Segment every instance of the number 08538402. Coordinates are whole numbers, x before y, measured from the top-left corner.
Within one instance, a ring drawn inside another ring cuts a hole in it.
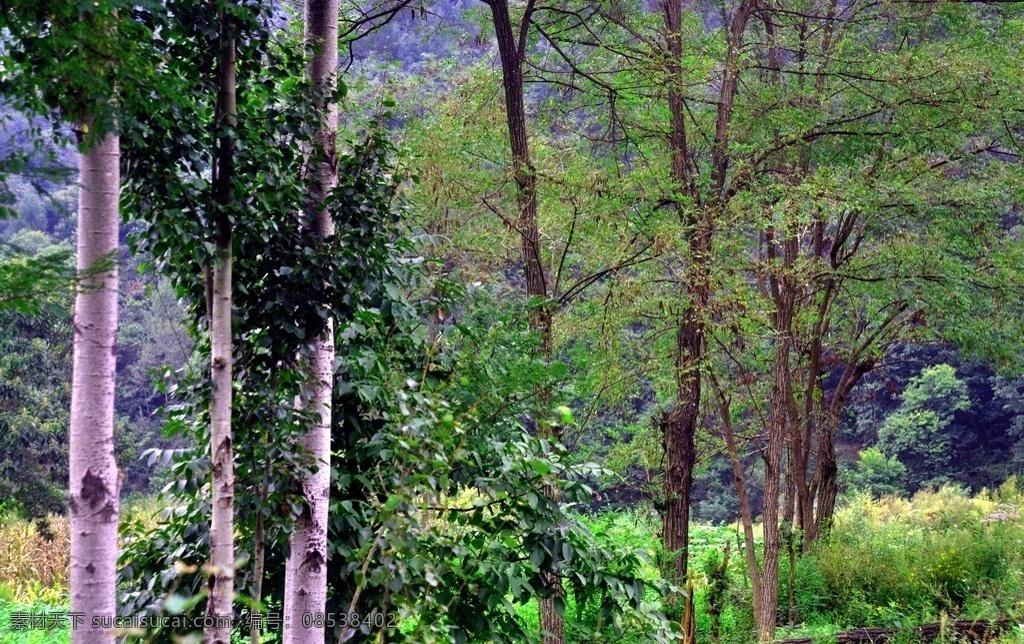
[[[374,628],[395,628],[399,626],[398,618],[396,613],[384,613],[375,611],[368,614],[363,614],[354,612],[346,613],[304,613],[302,617],[303,627],[326,628],[342,627],[340,628],[366,626]]]

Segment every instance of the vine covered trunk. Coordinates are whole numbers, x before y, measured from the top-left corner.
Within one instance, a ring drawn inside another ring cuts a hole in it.
[[[313,470],[302,482],[303,508],[290,539],[290,552],[286,565],[284,618],[284,643],[314,644],[325,642],[325,630],[322,622],[309,617],[325,614],[327,591],[327,525],[329,504],[332,412],[335,348],[333,319],[328,319],[322,332],[311,343],[309,357],[310,381],[302,395],[302,402],[315,418],[312,428],[298,440],[299,445],[314,461]],[[305,43],[312,53],[308,73],[317,93],[319,125],[308,165],[308,197],[304,225],[316,237],[323,240],[334,235],[334,223],[323,202],[337,183],[337,107],[333,97],[337,82],[338,0],[308,0],[305,4]]]

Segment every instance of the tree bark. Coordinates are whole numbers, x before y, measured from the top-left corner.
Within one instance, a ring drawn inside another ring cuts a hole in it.
[[[327,590],[327,525],[329,504],[332,412],[335,349],[333,320],[328,320],[323,332],[312,341],[310,363],[312,381],[304,395],[305,403],[317,419],[310,431],[297,442],[315,461],[317,469],[302,482],[304,509],[298,520],[290,540],[290,552],[286,564],[283,641],[287,644],[312,644],[325,642],[325,628],[309,616],[325,615]],[[308,74],[318,93],[320,122],[309,165],[309,197],[304,225],[318,238],[325,239],[334,235],[334,223],[324,204],[326,197],[337,184],[337,106],[333,98],[337,83],[338,0],[308,0],[305,4],[305,43],[312,53]]]
[[[682,380],[679,399],[675,407],[664,415],[662,421],[663,438],[667,465],[664,484],[664,511],[662,521],[662,539],[665,550],[672,555],[666,577],[679,587],[685,587],[688,559],[688,529],[694,464],[696,459],[695,435],[700,387],[700,379],[695,365],[689,374]]]
[[[108,271],[88,273],[76,296],[74,319],[73,371],[70,423],[70,511],[71,515],[70,610],[84,617],[84,626],[70,631],[73,644],[114,643],[114,628],[92,628],[94,618],[112,619],[116,614],[116,574],[119,501],[119,477],[114,455],[114,395],[118,314],[118,271],[115,263]],[[77,267],[81,275],[106,261],[116,262],[119,237],[119,137],[112,133],[106,135],[88,150],[79,154],[80,184],[78,223]],[[85,119],[78,127],[83,131],[92,125],[92,119]]]
[[[211,407],[211,451],[213,482],[213,512],[210,537],[209,603],[207,613],[212,619],[212,625],[204,629],[207,642],[230,644],[233,592],[234,564],[234,500],[233,449],[231,419],[232,399],[231,294],[232,272],[231,249],[218,247],[217,259],[213,271],[213,310],[211,318],[211,376],[213,389]]]
[[[253,603],[258,606],[262,601],[262,594],[263,578],[265,574],[265,552],[266,548],[265,525],[265,518],[262,512],[262,507],[266,502],[266,495],[267,485],[265,480],[261,492],[260,504],[257,508],[259,513],[256,519],[256,525],[254,535],[253,574]],[[260,644],[261,638],[261,628],[257,620],[252,620],[250,627],[250,644]]]
[[[838,472],[835,448],[835,435],[838,428],[841,413],[852,390],[863,377],[875,367],[875,359],[870,357],[847,365],[834,393],[828,409],[819,425],[819,435],[815,486],[818,494],[814,526],[814,538],[828,534],[834,514],[837,495],[837,478]]]
[[[698,420],[701,391],[701,363],[705,334],[703,316],[709,297],[709,270],[711,235],[711,223],[708,216],[692,215],[699,207],[700,197],[692,177],[693,172],[687,140],[685,103],[681,87],[683,80],[682,59],[682,0],[666,0],[664,7],[669,78],[667,97],[670,114],[669,148],[671,156],[670,174],[676,191],[677,212],[690,251],[688,271],[690,276],[684,287],[686,300],[677,325],[675,356],[676,384],[677,389],[675,406],[662,417],[663,444],[666,455],[666,470],[664,482],[664,512],[662,526],[662,544],[667,553],[673,553],[667,577],[677,586],[685,588],[688,563],[688,529],[694,468],[696,459],[695,437]],[[684,204],[684,196],[694,203]]]
[[[781,463],[784,446],[793,429],[793,399],[790,357],[793,341],[792,329],[798,286],[793,270],[799,250],[798,242],[787,221],[780,244],[783,256],[778,257],[774,230],[769,228],[766,237],[768,259],[775,268],[769,278],[770,290],[775,308],[771,318],[775,339],[774,380],[769,404],[768,445],[764,454],[765,468],[765,494],[763,518],[764,541],[761,586],[760,612],[755,615],[759,642],[769,642],[773,639],[778,605],[779,565],[781,543],[779,507],[781,488]]]
[[[236,100],[235,44],[227,14],[223,9],[220,16],[219,89],[216,116],[219,138],[213,184],[215,210],[215,257],[212,269],[212,309],[209,313],[211,346],[211,377],[212,385],[210,442],[212,477],[212,514],[210,540],[209,596],[207,614],[211,619],[204,629],[205,641],[217,644],[230,644],[233,612],[234,547],[234,485],[232,423],[232,236],[229,210],[234,200],[234,136],[225,130],[234,126],[237,111]]]
[[[507,0],[495,0],[490,3],[502,66],[506,113],[518,208],[516,230],[519,234],[521,256],[523,261],[527,295],[532,298],[547,299],[548,292],[541,255],[537,221],[538,210],[535,169],[531,162],[526,125],[526,118],[523,94],[522,60],[510,19]],[[541,335],[545,354],[550,352],[550,336],[551,316],[544,305],[535,309],[531,324]]]
[[[710,219],[703,219],[692,223],[686,234],[690,252],[689,271],[691,275],[685,287],[687,299],[677,327],[675,366],[677,393],[676,405],[662,418],[663,440],[666,457],[666,471],[664,483],[665,505],[662,536],[665,551],[675,554],[670,564],[669,579],[681,587],[685,586],[688,564],[688,530],[694,469],[696,462],[695,438],[699,420],[702,383],[701,372],[706,333],[704,313],[708,306],[710,295],[710,251],[712,233]]]
[[[696,456],[695,439],[700,410],[701,372],[706,332],[705,312],[710,298],[711,253],[715,222],[724,202],[729,157],[728,146],[733,107],[738,84],[738,58],[747,22],[754,5],[753,0],[744,0],[737,9],[730,26],[729,44],[717,109],[715,135],[711,163],[712,192],[703,200],[697,187],[687,142],[685,101],[682,92],[682,0],[663,0],[668,60],[668,101],[670,113],[670,129],[671,177],[678,193],[677,210],[689,250],[687,271],[689,275],[684,287],[686,299],[677,330],[676,353],[677,398],[675,407],[662,419],[663,441],[666,452],[667,468],[664,486],[665,514],[663,521],[663,542],[665,549],[676,554],[671,566],[670,576],[681,585],[687,574],[688,529],[693,470]]]
[[[774,636],[778,603],[779,559],[781,542],[779,524],[779,511],[782,452],[789,419],[785,407],[788,393],[790,343],[788,334],[778,334],[774,367],[775,375],[770,403],[769,436],[768,445],[764,454],[765,470],[765,495],[763,517],[763,559],[759,605],[760,609],[755,616],[759,642],[771,642]]]

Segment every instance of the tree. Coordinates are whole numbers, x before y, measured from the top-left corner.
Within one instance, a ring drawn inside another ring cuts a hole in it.
[[[205,354],[213,341],[222,347],[209,358],[215,368],[233,344],[236,395],[230,409],[234,435],[236,507],[234,560],[248,563],[233,570],[233,585],[226,579],[214,580],[222,589],[248,594],[258,608],[265,597],[281,602],[286,544],[294,522],[309,512],[301,487],[316,471],[324,478],[331,472],[325,463],[296,446],[300,431],[324,420],[319,410],[306,405],[310,381],[330,381],[330,373],[310,374],[304,364],[310,339],[320,335],[334,316],[350,316],[363,297],[354,285],[374,257],[369,248],[378,242],[376,214],[363,206],[362,178],[374,175],[376,156],[342,161],[356,175],[343,187],[312,198],[308,183],[316,183],[303,157],[314,158],[315,137],[327,120],[318,108],[334,100],[331,92],[303,80],[304,52],[285,35],[274,31],[267,5],[226,5],[223,11],[189,11],[187,1],[161,27],[161,53],[168,62],[128,147],[129,207],[145,223],[136,241],[138,250],[152,257],[151,264],[169,276],[179,296],[187,301],[195,351]],[[186,449],[149,451],[150,462],[171,463],[177,489],[190,493],[179,521],[167,527],[185,550],[171,555],[144,541],[125,556],[125,577],[133,581],[151,565],[174,564],[173,557],[193,563],[213,557],[209,542],[196,543],[210,521],[211,499],[200,494],[211,476],[222,477],[215,460],[228,450],[211,449],[216,385],[192,369],[181,377],[167,376],[164,386],[172,396],[167,433],[182,433],[194,439]],[[172,587],[132,587],[125,594],[126,611],[159,611],[166,592],[193,598],[206,580],[195,571],[173,573],[180,578]],[[329,218],[344,214],[342,235],[318,235],[312,226],[296,226],[295,211],[316,206]],[[230,337],[214,341],[213,335],[226,316],[213,295],[217,281],[228,287],[225,269],[228,256],[234,285]],[[235,79],[223,79],[228,37],[208,26],[222,22],[226,12],[237,58]],[[290,625],[302,629],[321,610],[300,611]],[[236,103],[225,111],[222,93],[237,85]],[[313,535],[325,566],[326,542]],[[209,572],[220,575],[223,565],[212,565]],[[340,162],[336,157],[325,161],[332,168]]]
[[[235,454],[232,429],[233,357],[232,300],[232,230],[235,210],[235,128],[237,123],[235,27],[233,17],[234,3],[229,2],[216,9],[219,29],[217,63],[218,91],[213,123],[217,136],[217,148],[212,169],[212,202],[210,215],[214,248],[212,265],[207,274],[207,312],[209,324],[211,367],[210,448],[212,501],[211,505],[208,615],[212,618],[210,625],[204,627],[206,641],[215,644],[230,644],[232,630],[235,556],[234,533],[234,466]]]
[[[73,632],[73,642],[113,642],[113,627],[92,628],[95,618],[111,618],[116,614],[115,595],[118,514],[120,486],[119,473],[114,456],[114,380],[116,368],[117,300],[117,270],[115,265],[107,271],[88,277],[80,287],[75,301],[73,374],[70,422],[71,591],[71,611],[81,614],[91,627]],[[90,130],[96,126],[95,116],[86,116],[77,123],[85,147],[80,156],[80,183],[77,266],[80,272],[91,271],[100,262],[110,262],[117,252],[119,235],[119,200],[120,196],[119,141],[116,133],[106,132],[99,141],[87,138]]]
[[[553,50],[537,74],[593,101],[600,96],[611,136],[604,141],[623,148],[622,164],[661,165],[661,189],[651,210],[685,211],[677,264],[639,278],[656,302],[641,309],[653,323],[651,337],[703,329],[711,351],[692,369],[679,369],[693,353],[677,341],[672,358],[687,385],[734,358],[747,363],[730,371],[750,384],[747,404],[761,431],[752,437],[765,459],[765,540],[760,601],[755,604],[760,639],[770,639],[775,628],[781,530],[791,537],[803,529],[806,547],[831,519],[835,501],[837,466],[834,434],[851,391],[896,338],[919,337],[927,316],[933,333],[958,333],[942,310],[966,304],[958,293],[970,281],[968,265],[985,266],[984,290],[1004,307],[1014,285],[999,282],[1000,270],[982,257],[988,245],[1011,266],[1005,231],[993,231],[1000,207],[982,196],[1006,175],[978,155],[1009,160],[1014,136],[991,125],[1012,112],[995,77],[975,74],[977,68],[1009,69],[1010,31],[981,44],[964,25],[991,24],[988,15],[957,4],[957,19],[909,6],[894,12],[865,2],[844,8],[825,2],[800,10],[740,1],[727,4],[720,16],[664,3],[662,21],[634,3],[566,4],[549,13],[538,10]],[[908,32],[925,28],[928,36],[891,47],[892,31],[867,25],[889,25],[895,20]],[[680,500],[687,469],[667,451],[666,464]],[[925,75],[914,64],[923,56],[949,61]],[[966,228],[993,235],[977,245],[961,237]],[[957,173],[980,180],[968,191],[952,184]],[[709,235],[709,255],[688,241],[700,239],[702,226]],[[670,109],[643,109],[654,98],[668,102]],[[948,114],[957,113],[961,131],[948,128]],[[706,299],[701,294],[706,268],[712,277]],[[676,446],[688,446],[688,432],[679,431]],[[669,294],[653,284],[672,284],[677,292]],[[950,248],[941,259],[930,248]],[[704,320],[692,316],[695,301]],[[666,295],[679,305],[665,308]]]
[[[52,245],[44,233],[19,233],[11,240],[18,250],[0,247],[0,370],[3,376],[0,386],[0,477],[0,496],[28,519],[44,521],[49,513],[65,514],[68,479],[68,419],[70,399],[72,329],[70,324],[73,281],[71,255],[66,244]],[[27,242],[37,236],[41,238],[33,253]]]
[[[518,35],[513,29],[507,0],[485,0],[490,7],[501,63],[508,138],[512,161],[512,172],[516,187],[517,216],[513,225],[519,236],[520,252],[526,283],[526,294],[533,302],[536,308],[531,312],[531,328],[541,337],[541,353],[549,361],[552,356],[552,313],[546,276],[542,259],[537,217],[538,213],[537,176],[530,156],[523,88],[523,68],[529,28],[535,6],[532,1],[527,4]],[[547,578],[550,594],[540,599],[540,626],[544,644],[559,644],[564,641],[564,600],[561,580],[554,571]],[[551,435],[556,441],[560,437],[556,429]]]
[[[315,470],[302,483],[303,508],[291,538],[285,576],[285,643],[323,642],[324,628],[309,619],[309,615],[325,614],[327,592],[327,531],[331,470],[332,403],[335,374],[334,316],[328,319],[322,332],[312,340],[308,352],[311,381],[302,403],[318,418],[312,428],[299,441],[299,445],[315,460]],[[317,238],[325,239],[334,235],[334,223],[331,214],[324,203],[337,183],[337,160],[338,114],[336,100],[338,52],[338,0],[308,0],[305,4],[305,38],[310,57],[308,76],[319,98],[316,107],[319,123],[307,164],[309,192],[303,225]],[[309,284],[310,289],[322,288],[320,284]]]
[[[80,278],[74,313],[74,340],[70,424],[71,610],[82,615],[88,627],[72,631],[72,642],[113,642],[114,634],[112,620],[94,627],[94,620],[114,619],[120,475],[114,458],[114,388],[116,357],[118,278],[116,263],[119,238],[120,152],[118,131],[124,123],[122,108],[136,82],[150,70],[144,55],[148,34],[122,13],[127,7],[115,0],[74,5],[27,1],[5,11],[2,25],[10,35],[12,45],[4,50],[5,93],[28,112],[42,114],[58,109],[62,117],[72,122],[79,149],[78,266]]]
[[[168,7],[169,12],[141,15],[162,34],[157,44],[165,63],[142,104],[126,150],[126,177],[131,189],[128,206],[141,223],[135,248],[171,279],[178,295],[188,303],[193,352],[209,359],[209,378],[191,370],[194,397],[180,396],[178,409],[188,409],[187,421],[170,412],[167,434],[181,433],[186,424],[194,440],[187,449],[149,451],[150,463],[189,459],[196,491],[209,485],[210,493],[191,507],[190,520],[200,514],[210,537],[200,552],[206,567],[188,581],[191,592],[206,584],[209,641],[230,641],[234,594],[251,584],[258,603],[264,570],[250,572],[236,565],[249,552],[262,568],[262,552],[247,543],[252,523],[265,531],[269,502],[281,502],[269,488],[291,491],[293,480],[307,473],[290,449],[272,465],[269,425],[275,425],[283,443],[290,443],[297,423],[289,412],[280,413],[281,395],[293,406],[298,389],[294,366],[300,338],[312,333],[307,308],[295,305],[300,282],[296,253],[312,252],[294,223],[294,209],[298,206],[305,113],[280,96],[279,79],[292,76],[302,57],[298,53],[283,61],[273,49],[264,5],[227,2],[198,7],[188,1]],[[148,598],[126,593],[127,611],[139,610]],[[275,536],[292,521],[287,512],[272,526]],[[267,329],[280,325],[292,331],[278,331],[272,351]],[[127,557],[126,566],[143,568],[138,558]],[[276,278],[288,282],[279,292],[273,284]],[[236,490],[257,490],[237,499]],[[323,272],[312,271],[324,283]],[[293,91],[306,91],[300,82]]]
[[[866,492],[874,496],[887,495],[904,495],[907,491],[906,479],[907,471],[904,465],[894,456],[887,457],[883,452],[876,447],[871,447],[858,453],[858,459],[854,470],[846,472],[844,479],[846,489],[852,492]]]
[[[923,369],[918,377],[912,379],[902,394],[899,408],[887,418],[879,431],[879,446],[884,453],[902,463],[911,479],[924,486],[947,483],[951,464],[957,453],[957,438],[949,430],[956,412],[967,410],[970,406],[966,385],[957,375],[953,367],[945,363]]]

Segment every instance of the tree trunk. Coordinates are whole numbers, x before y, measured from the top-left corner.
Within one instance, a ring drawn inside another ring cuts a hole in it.
[[[676,405],[662,418],[663,442],[666,455],[666,471],[664,483],[665,507],[662,538],[665,551],[675,554],[670,566],[669,579],[681,587],[685,586],[688,562],[688,529],[694,468],[696,463],[695,437],[699,420],[702,383],[701,373],[706,333],[705,312],[709,303],[712,224],[713,216],[706,212],[704,217],[691,220],[685,233],[690,251],[688,268],[690,275],[685,286],[686,301],[677,328],[675,366],[677,393]]]
[[[806,378],[803,394],[802,442],[801,479],[802,483],[802,512],[799,518],[803,536],[802,552],[807,552],[817,537],[820,528],[815,520],[814,504],[820,482],[811,468],[812,441],[816,430],[821,431],[826,419],[824,414],[823,375],[825,368],[823,361],[824,338],[828,328],[831,308],[835,300],[836,282],[833,277],[826,277],[824,289],[819,289],[819,301],[811,332]],[[825,222],[821,217],[820,212],[816,212],[812,235],[811,250],[812,268],[823,267],[826,256]],[[805,287],[805,297],[812,301],[816,297],[813,282]]]
[[[770,403],[769,436],[767,449],[764,455],[765,469],[765,493],[763,517],[763,561],[761,575],[760,599],[757,603],[760,608],[755,617],[759,642],[770,642],[774,636],[778,598],[780,545],[779,512],[782,452],[789,419],[786,409],[786,398],[790,395],[788,390],[790,345],[788,334],[778,334],[774,370],[775,375]]]
[[[259,606],[262,601],[262,594],[263,578],[265,574],[265,551],[266,547],[265,526],[265,518],[262,512],[262,508],[266,503],[267,484],[265,479],[261,491],[260,503],[257,507],[256,525],[254,534],[253,575],[254,582],[252,599],[255,606]],[[260,644],[261,638],[261,632],[260,623],[256,620],[251,620],[250,629],[250,644]]]
[[[728,142],[735,95],[738,85],[738,59],[746,24],[754,5],[753,0],[744,0],[738,8],[730,26],[730,39],[717,111],[711,170],[712,193],[703,201],[697,187],[687,142],[685,100],[683,95],[682,44],[682,22],[683,4],[681,0],[663,0],[668,60],[668,101],[670,113],[670,129],[671,175],[677,191],[677,209],[689,250],[688,277],[685,287],[686,302],[677,329],[676,362],[677,398],[675,408],[662,421],[667,462],[665,484],[665,514],[663,526],[663,543],[666,550],[677,553],[672,565],[670,576],[681,585],[687,572],[688,527],[690,496],[696,453],[694,445],[699,415],[701,388],[701,372],[706,332],[705,311],[709,305],[712,240],[716,218],[722,207],[729,159]]]
[[[752,590],[755,616],[760,612],[761,578],[757,560],[753,530],[753,517],[750,506],[745,479],[736,444],[731,411],[729,403],[712,372],[710,380],[719,401],[720,412],[727,449],[731,464],[740,508],[740,514],[744,535],[744,543],[745,557]]]
[[[819,425],[819,436],[817,456],[817,468],[815,485],[818,495],[814,526],[814,538],[828,534],[833,519],[837,495],[837,478],[838,472],[835,448],[835,435],[839,425],[840,417],[851,392],[864,376],[874,368],[876,361],[871,357],[860,360],[861,351],[854,356],[855,361],[847,365],[833,395],[831,402]]]
[[[531,328],[541,336],[543,356],[550,360],[552,351],[552,312],[547,303],[548,293],[541,253],[537,220],[538,208],[535,169],[531,162],[526,125],[522,68],[525,45],[524,37],[529,24],[533,3],[529,3],[518,40],[513,30],[507,0],[489,0],[502,68],[507,123],[518,207],[516,226],[520,239],[520,247],[526,281],[526,294],[532,299],[541,300],[531,315]],[[555,609],[556,599],[564,596],[561,578],[552,570],[545,573],[545,580],[551,595],[540,599],[540,625],[544,644],[559,644],[564,641],[564,618]],[[558,490],[547,490],[548,495],[558,501]],[[548,399],[546,393],[541,399]]]
[[[233,593],[234,537],[233,449],[231,420],[232,400],[232,349],[231,345],[232,267],[231,248],[224,248],[218,247],[217,259],[213,269],[213,310],[210,323],[212,396],[211,409],[211,451],[213,482],[213,512],[210,537],[210,594],[207,614],[212,618],[212,625],[204,629],[207,642],[230,644]]]
[[[335,349],[333,320],[328,320],[324,330],[312,343],[310,362],[312,382],[304,395],[305,403],[317,419],[313,427],[297,442],[316,461],[316,471],[303,480],[304,509],[298,520],[290,541],[290,553],[286,563],[284,614],[285,631],[283,641],[287,644],[312,644],[324,642],[326,629],[311,617],[325,614],[327,590],[327,525],[329,504],[332,412]],[[338,0],[307,0],[305,7],[306,44],[313,52],[308,72],[320,98],[319,110],[320,122],[309,164],[309,198],[304,225],[317,237],[324,240],[334,234],[334,223],[323,202],[337,184],[337,106],[333,99],[337,81]]]
[[[823,422],[819,436],[818,463],[818,470],[819,478],[817,488],[818,493],[817,506],[817,515],[813,533],[809,536],[814,540],[821,535],[828,533],[834,511],[837,495],[837,479],[838,471],[835,448],[835,431],[830,422]]]
[[[669,581],[681,587],[685,587],[688,558],[688,528],[695,453],[696,402],[699,398],[699,377],[687,378],[688,389],[681,389],[680,399],[672,410],[666,413],[662,420],[663,438],[667,461],[664,488],[665,497],[662,524],[662,539],[665,550],[672,555],[666,575]],[[696,388],[696,397],[691,397]]]
[[[798,241],[787,225],[781,241],[782,257],[778,257],[774,230],[769,228],[766,235],[768,261],[778,266],[777,273],[770,275],[770,290],[775,309],[771,317],[775,338],[774,380],[769,405],[768,447],[764,455],[765,467],[765,494],[763,518],[764,541],[761,586],[760,612],[755,616],[759,643],[773,640],[778,606],[779,564],[781,542],[779,513],[782,455],[786,440],[792,437],[794,412],[790,358],[793,341],[792,329],[798,286],[793,270],[799,251]],[[792,517],[792,508],[785,510]]]
[[[112,619],[116,614],[116,575],[119,498],[119,476],[114,454],[114,396],[118,310],[118,276],[115,262],[109,270],[88,275],[76,296],[74,320],[73,373],[70,425],[70,507],[71,519],[70,610],[84,617],[84,626],[70,631],[73,644],[114,643],[114,628],[91,628],[94,618]],[[119,137],[108,133],[90,149],[79,156],[81,190],[79,195],[77,265],[80,275],[105,261],[116,262],[119,237]],[[85,119],[81,126],[91,126],[91,119]]]
[[[216,251],[213,265],[210,320],[212,397],[210,414],[211,418],[212,515],[210,537],[209,599],[206,613],[212,620],[204,627],[205,641],[217,644],[230,644],[233,609],[234,549],[234,488],[232,425],[232,237],[229,211],[233,201],[235,135],[224,132],[219,139],[213,183],[214,200],[216,208],[214,241]],[[222,10],[219,61],[219,92],[216,114],[219,132],[235,125],[236,105],[235,45],[227,13]]]
[[[705,333],[703,313],[708,304],[711,231],[709,216],[693,216],[693,206],[685,206],[683,196],[699,204],[699,196],[693,180],[687,140],[685,104],[681,86],[683,82],[681,29],[683,6],[681,0],[668,0],[664,6],[669,78],[667,95],[670,118],[669,148],[671,155],[671,176],[677,195],[677,213],[689,247],[689,278],[684,288],[687,300],[678,322],[675,352],[675,362],[677,391],[675,406],[662,418],[663,442],[666,455],[662,540],[664,549],[673,555],[667,578],[680,587],[685,587],[688,562],[688,532],[693,474],[696,458],[695,437],[698,420],[701,391],[701,363]]]
[[[537,221],[538,210],[535,169],[531,162],[528,141],[523,93],[522,61],[510,20],[507,0],[492,0],[491,7],[502,66],[506,113],[514,177],[517,189],[518,216],[515,229],[520,235],[521,255],[523,261],[527,295],[532,298],[546,299],[548,294],[541,254]],[[532,316],[532,325],[541,335],[545,353],[550,352],[550,336],[551,314],[543,307],[539,307]]]

